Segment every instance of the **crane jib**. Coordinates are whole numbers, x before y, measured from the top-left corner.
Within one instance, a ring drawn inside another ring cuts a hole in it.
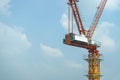
[[[107,0],[102,0],[97,8],[97,10],[92,22],[88,31],[88,35],[87,36],[86,34],[87,38],[92,38],[93,35],[98,23],[103,11],[106,4]]]
[[[69,0],[69,3],[72,9],[72,13],[73,13],[76,24],[77,25],[79,34],[81,34],[81,33],[85,35],[85,30],[83,25],[82,20],[80,16],[80,15],[76,2],[76,0]],[[78,1],[79,0],[77,0],[77,1]]]

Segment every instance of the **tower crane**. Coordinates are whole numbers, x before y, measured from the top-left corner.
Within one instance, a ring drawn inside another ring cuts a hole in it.
[[[68,27],[69,31],[68,34],[65,35],[65,39],[63,39],[63,43],[69,45],[78,47],[87,49],[89,54],[88,55],[85,59],[88,63],[88,76],[87,74],[88,80],[100,80],[100,62],[102,59],[102,54],[99,53],[99,50],[97,50],[98,46],[99,48],[100,46],[99,42],[93,41],[92,39],[93,35],[98,23],[103,11],[106,4],[107,0],[101,0],[100,4],[98,5],[96,13],[93,19],[89,29],[87,30],[84,29],[84,25],[83,25],[79,10],[77,4],[78,0],[68,0]],[[72,32],[70,32],[70,8],[71,6],[72,13],[74,17],[74,19],[76,23],[79,34],[76,34]]]

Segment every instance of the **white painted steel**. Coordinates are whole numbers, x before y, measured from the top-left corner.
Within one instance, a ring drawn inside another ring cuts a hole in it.
[[[91,43],[88,43],[88,41],[86,37],[77,35],[76,34],[71,36],[73,37],[75,41],[77,41],[89,44],[100,47],[101,46],[100,42],[94,41],[92,39]]]

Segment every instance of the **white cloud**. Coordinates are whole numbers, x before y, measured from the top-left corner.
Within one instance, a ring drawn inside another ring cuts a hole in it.
[[[63,54],[59,49],[51,47],[41,43],[40,46],[41,50],[47,55],[55,57],[59,57],[63,56]]]
[[[62,26],[65,30],[65,31],[68,30],[68,15],[69,14],[63,13],[61,17],[60,22]],[[73,27],[74,27],[73,31],[75,34],[79,34],[79,33],[76,26],[75,20],[73,18]],[[72,22],[70,19],[70,33],[72,30],[72,26],[71,28]]]
[[[68,17],[66,13],[63,13],[61,18],[60,22],[63,28],[66,30],[68,29]]]
[[[80,0],[80,2],[78,4],[79,11],[83,22],[86,23],[83,25],[88,26],[91,24],[91,23],[96,12],[97,8],[100,3],[101,0],[91,0],[93,1],[89,0],[90,1],[84,0]],[[107,3],[105,7],[104,11],[107,10],[107,11],[120,10],[120,0],[107,0]]]
[[[118,0],[108,0],[107,5],[107,9],[110,10],[120,10],[120,1]]]
[[[82,11],[91,13],[92,12],[95,10],[96,12],[96,7],[99,5],[101,0],[95,0],[89,1],[85,0],[81,0],[79,3],[80,8],[79,6],[79,8],[83,10]],[[105,9],[112,10],[120,10],[120,1],[118,0],[107,0],[107,3],[105,7],[107,8]],[[86,7],[86,5],[87,5],[87,6]],[[85,14],[86,14],[86,13],[85,12]]]
[[[100,41],[102,45],[101,44],[101,49],[107,53],[111,53],[116,50],[117,44],[118,43],[116,43],[114,38],[112,38],[110,33],[112,33],[112,31],[115,27],[116,26],[112,23],[108,22],[102,22],[96,29],[94,37],[97,41]]]
[[[9,15],[10,14],[9,7],[10,9],[10,4],[11,0],[0,0],[0,14]]]
[[[1,43],[0,48],[0,53],[2,50],[2,53],[12,53],[10,54],[15,53],[21,53],[27,49],[31,47],[31,44],[28,40],[26,34],[25,34],[21,31],[18,29],[16,28],[18,27],[11,27],[7,25],[0,22],[0,45]]]
[[[69,66],[67,67],[75,68],[79,68],[79,69],[84,67],[79,63],[78,63],[71,61],[67,61],[69,60],[65,61],[65,65]]]

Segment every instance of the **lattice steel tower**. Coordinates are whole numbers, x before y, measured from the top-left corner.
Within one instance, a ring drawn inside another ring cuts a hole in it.
[[[84,29],[84,24],[83,26],[82,20],[80,16],[79,10],[76,3],[79,1],[77,0],[68,0],[68,34],[65,35],[65,39],[63,39],[64,44],[65,44],[78,47],[82,48],[87,49],[89,54],[84,58],[88,63],[88,76],[87,74],[88,80],[100,80],[100,61],[102,60],[102,56],[97,49],[99,46],[100,48],[100,46],[99,42],[94,41],[93,42],[92,37],[97,26],[99,20],[102,14],[104,8],[106,4],[107,0],[101,0],[100,4],[98,5],[96,13],[91,24],[89,29],[87,30]],[[78,30],[79,34],[78,35],[73,32],[73,16],[76,23]],[[72,19],[71,16],[70,11],[71,13],[72,11]],[[71,6],[71,10],[70,8]]]
[[[100,80],[100,78],[102,75],[100,73],[100,62],[103,58],[104,57],[100,54],[99,54],[98,50],[92,50],[94,51],[89,51],[89,52],[88,56],[84,56],[84,58],[88,63],[88,75],[85,76],[87,76],[89,80]]]

